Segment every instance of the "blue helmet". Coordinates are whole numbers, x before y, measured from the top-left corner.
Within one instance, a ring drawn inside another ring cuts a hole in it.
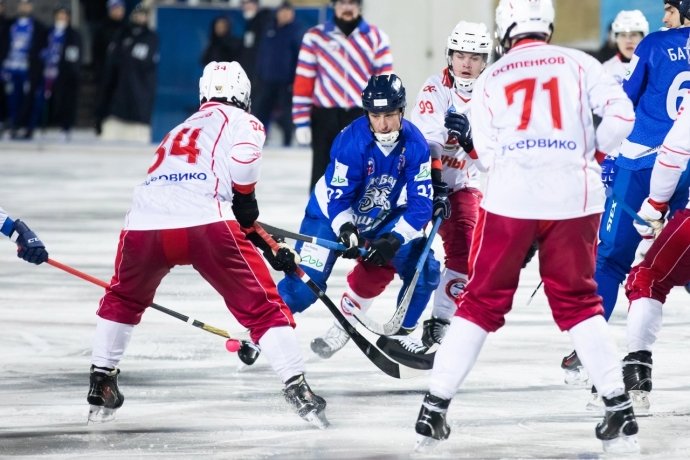
[[[372,76],[369,80],[362,94],[362,103],[364,110],[368,112],[379,113],[390,112],[399,109],[404,109],[406,105],[406,93],[401,80],[398,76],[394,74],[386,75]]]

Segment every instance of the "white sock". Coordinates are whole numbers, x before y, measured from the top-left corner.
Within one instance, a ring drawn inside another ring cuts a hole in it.
[[[578,356],[586,369],[599,394],[607,398],[623,394],[624,386],[622,378],[622,366],[605,320],[602,315],[596,315],[581,322],[568,331]]]
[[[275,373],[277,374],[283,383],[296,375],[304,373],[305,369],[304,362],[299,346],[297,338],[293,328],[289,326],[272,327],[263,335],[259,342],[262,351],[266,357]]]
[[[467,283],[468,279],[467,275],[445,268],[442,274],[440,282],[434,294],[434,301],[432,313],[433,317],[449,320],[455,314],[457,307],[455,302]]]
[[[474,365],[480,352],[488,333],[477,325],[463,318],[453,317],[442,343],[436,353],[433,367],[430,378],[429,390],[431,394],[446,399],[452,399],[469,372]]]
[[[97,317],[95,335],[93,341],[93,345],[91,362],[94,366],[106,368],[116,368],[118,365],[129,343],[134,325],[120,323]]]
[[[663,305],[660,301],[650,298],[641,298],[631,302],[628,312],[627,321],[627,340],[628,352],[633,352],[643,350],[652,352],[652,347],[662,326],[662,309]]]

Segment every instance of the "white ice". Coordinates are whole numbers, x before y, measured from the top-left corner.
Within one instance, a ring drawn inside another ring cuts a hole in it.
[[[585,410],[590,388],[565,386],[560,366],[561,358],[572,350],[569,338],[554,325],[542,290],[527,307],[527,300],[539,281],[536,260],[525,269],[505,328],[490,336],[478,362],[450,407],[451,436],[430,455],[413,454],[415,420],[428,382],[426,376],[400,381],[380,373],[352,343],[328,360],[317,359],[308,348],[310,340],[327,329],[333,318],[321,303],[297,317],[297,331],[307,363],[309,383],[316,392],[327,399],[331,427],[324,431],[315,430],[290,411],[281,396],[281,384],[262,357],[253,367],[238,371],[239,359],[224,349],[224,340],[150,308],[137,328],[121,366],[120,386],[127,399],[113,423],[86,426],[89,358],[97,304],[104,290],[46,264],[36,267],[15,258],[13,245],[5,239],[0,245],[0,458],[62,459],[201,458],[288,458],[311,459],[344,458],[394,459],[403,458],[607,458],[593,432],[601,416]],[[25,220],[45,242],[52,258],[107,281],[111,275],[119,231],[134,186],[142,180],[153,155],[154,146],[101,144],[78,136],[72,144],[0,142],[0,204],[14,216]],[[654,353],[654,382],[651,416],[639,417],[641,459],[690,459],[690,370],[687,355],[690,339],[690,296],[681,287],[673,292],[665,308],[664,326]],[[310,156],[306,149],[267,149],[258,195],[262,221],[297,232],[306,201]],[[190,268],[176,268],[163,282],[155,302],[236,334],[244,334],[215,292]],[[622,295],[610,326],[623,357],[625,353],[625,300]],[[399,285],[398,281],[377,300],[372,313],[383,319],[391,314]],[[348,261],[340,261],[327,293],[337,301],[343,289]]]

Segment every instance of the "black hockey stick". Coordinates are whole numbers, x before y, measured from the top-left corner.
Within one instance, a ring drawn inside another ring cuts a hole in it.
[[[293,240],[306,242],[321,246],[334,251],[344,251],[348,249],[346,246],[341,243],[336,242],[325,239],[302,234],[278,228],[264,223],[258,222],[258,224],[262,226],[265,231],[272,235],[284,238],[294,239]],[[364,255],[367,253],[366,249],[360,248],[360,255]]]
[[[381,324],[369,317],[358,309],[353,310],[353,314],[360,323],[369,330],[379,335],[389,336],[395,334],[399,331],[409,307],[416,285],[429,253],[435,236],[443,220],[441,215],[434,220],[432,229],[427,237],[427,240],[415,267],[415,271],[411,281],[408,285],[399,304],[391,318],[385,323]],[[431,359],[433,363],[433,356]]]
[[[353,341],[373,364],[386,374],[395,378],[408,378],[420,375],[419,370],[425,370],[432,367],[421,367],[417,364],[418,358],[404,359],[409,357],[401,357],[398,361],[392,360],[387,356],[358,331],[345,317],[340,310],[319,286],[309,278],[303,270],[298,265],[296,273],[300,278],[325,305],[338,322],[353,340]],[[267,231],[257,222],[254,226],[255,231],[270,245],[273,250],[279,249],[279,246]],[[410,363],[403,362],[403,360]]]

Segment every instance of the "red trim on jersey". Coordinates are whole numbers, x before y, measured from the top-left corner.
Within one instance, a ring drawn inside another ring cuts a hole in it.
[[[216,140],[215,140],[213,148],[211,152],[211,164],[210,166],[215,178],[216,178],[214,189],[214,199],[216,199],[216,203],[219,217],[223,215],[221,209],[221,202],[217,199],[218,195],[219,186],[220,180],[214,169],[215,165],[215,154],[216,148],[221,138],[222,134],[224,130],[229,124],[229,120],[226,114],[223,110],[217,111],[224,117],[224,121],[220,129]],[[223,104],[212,103],[210,104],[214,104],[212,107],[216,105],[221,105]]]
[[[662,145],[662,149],[667,150],[667,151],[683,155],[690,155],[690,153],[683,151],[675,150],[665,145]]]
[[[241,184],[233,183],[232,186],[233,190],[236,191],[241,194],[249,194],[254,191],[256,183],[255,181],[254,183],[248,184]]]

